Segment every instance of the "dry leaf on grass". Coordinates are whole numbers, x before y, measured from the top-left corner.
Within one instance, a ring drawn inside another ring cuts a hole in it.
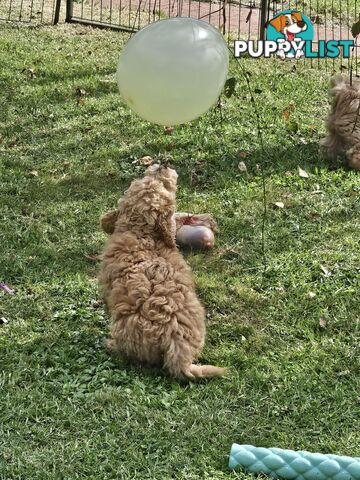
[[[31,79],[36,78],[36,71],[32,68],[25,68],[21,71],[24,73],[24,72],[29,74],[29,75]]]
[[[39,175],[37,171],[35,170],[34,170],[30,172],[30,175],[34,177],[38,177]]]
[[[284,203],[282,202],[275,202],[273,203],[274,207],[275,207],[283,209],[284,207]]]
[[[164,127],[164,133],[167,135],[172,135],[172,134],[174,130],[174,128],[172,127]]]
[[[246,162],[241,161],[240,163],[239,161],[238,168],[240,172],[247,172],[247,167],[245,163]]]
[[[322,193],[322,190],[320,189],[320,185],[316,184],[315,186],[315,190],[312,191],[311,194],[318,194]]]
[[[321,330],[324,330],[325,329],[327,324],[327,320],[326,317],[322,316],[321,316],[319,320],[319,326]]]
[[[331,273],[328,269],[328,268],[322,265],[320,265],[320,267],[325,276],[330,276],[331,274]]]
[[[87,95],[87,93],[85,89],[78,87],[76,90],[77,95],[81,97],[83,97]]]
[[[298,168],[298,172],[300,177],[304,178],[308,178],[309,176],[309,174],[304,170],[299,167]]]
[[[307,298],[312,299],[316,297],[316,293],[310,291],[309,293],[308,291]]]
[[[285,119],[288,120],[290,116],[291,112],[287,111],[289,110],[284,110],[282,114]]]

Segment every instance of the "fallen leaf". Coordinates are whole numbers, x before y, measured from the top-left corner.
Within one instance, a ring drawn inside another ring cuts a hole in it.
[[[327,276],[327,277],[331,275],[331,273],[325,266],[321,265],[320,266],[320,267],[325,276]]]
[[[290,112],[287,110],[286,110],[282,112],[283,117],[287,120],[289,119],[291,112]]]
[[[239,161],[238,168],[240,172],[247,172],[247,167],[245,163],[246,162],[241,161],[240,163]]]
[[[39,175],[37,171],[35,170],[34,170],[30,172],[30,175],[34,177],[38,177]]]
[[[9,323],[7,319],[5,317],[1,317],[0,319],[0,323],[6,324]]]
[[[308,178],[309,176],[307,172],[299,167],[298,168],[298,172],[300,177],[304,178]]]
[[[292,195],[292,193],[288,192],[284,192],[282,196],[282,197],[286,199],[287,198],[291,197]]]
[[[239,152],[239,157],[242,158],[246,158],[248,155],[248,153],[243,151]]]
[[[321,330],[324,330],[326,327],[327,323],[327,319],[323,316],[321,316],[319,320],[319,326]]]
[[[139,164],[144,166],[148,166],[152,164],[153,162],[153,158],[150,156],[142,156],[138,161]]]
[[[274,202],[273,204],[275,207],[283,209],[284,207],[284,203],[282,202]]]
[[[22,71],[22,72],[29,73],[30,78],[36,78],[36,71],[32,68],[24,68]]]
[[[288,171],[287,171],[283,174],[288,177],[289,177],[293,175],[292,172]]]
[[[285,291],[284,287],[280,286],[279,287],[275,287],[275,289],[278,293],[283,294],[285,293]]]
[[[172,135],[174,130],[174,128],[172,127],[164,127],[164,133],[167,135]]]
[[[312,299],[316,297],[316,293],[315,293],[311,291],[309,293],[308,291],[307,298]]]
[[[77,95],[81,97],[86,96],[87,94],[86,90],[79,87],[78,87],[76,91]]]
[[[291,114],[295,109],[295,104],[292,102],[291,102],[282,113],[282,114],[286,120],[288,120]]]

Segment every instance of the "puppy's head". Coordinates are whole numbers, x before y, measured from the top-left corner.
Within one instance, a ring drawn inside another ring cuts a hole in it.
[[[110,234],[116,231],[118,225],[125,229],[136,231],[140,234],[151,234],[155,240],[160,239],[169,247],[175,248],[175,238],[176,228],[173,216],[175,212],[176,204],[177,173],[173,169],[155,164],[151,166],[146,170],[143,178],[133,181],[121,200],[120,199],[118,209],[107,212],[101,219],[101,224],[104,231]]]
[[[162,183],[165,188],[170,192],[176,192],[178,175],[176,171],[172,168],[158,164],[154,164],[147,168],[145,172],[145,176],[151,177],[157,180]]]
[[[281,14],[274,18],[269,22],[278,32],[283,33],[286,37],[290,36],[293,40],[294,35],[303,31],[307,29],[307,25],[302,16],[301,12],[293,11],[288,14]]]

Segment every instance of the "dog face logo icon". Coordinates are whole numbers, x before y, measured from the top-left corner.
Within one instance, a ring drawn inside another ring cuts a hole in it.
[[[277,41],[279,44],[287,42],[293,45],[298,45],[304,41],[313,40],[314,35],[313,26],[309,18],[298,10],[284,10],[276,15],[273,19],[268,22],[267,29],[267,39]],[[288,51],[280,49],[277,54],[283,59],[288,58],[300,58],[304,55],[304,51],[299,48],[293,48]]]

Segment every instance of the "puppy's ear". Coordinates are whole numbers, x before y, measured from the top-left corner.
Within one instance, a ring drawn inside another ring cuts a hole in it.
[[[109,234],[110,235],[114,232],[115,224],[118,217],[118,210],[116,209],[117,210],[112,210],[107,212],[101,216],[100,221],[101,226],[105,233]]]
[[[292,11],[291,13],[292,17],[293,17],[298,21],[304,21],[303,17],[301,13],[302,12],[296,11]]]
[[[160,213],[157,218],[155,226],[155,230],[159,235],[160,237],[169,248],[176,248],[176,242],[175,238],[176,232],[176,224],[173,218],[172,212],[170,213]]]
[[[279,32],[283,31],[282,30],[283,21],[282,20],[283,15],[279,15],[278,17],[272,19],[269,23]]]

